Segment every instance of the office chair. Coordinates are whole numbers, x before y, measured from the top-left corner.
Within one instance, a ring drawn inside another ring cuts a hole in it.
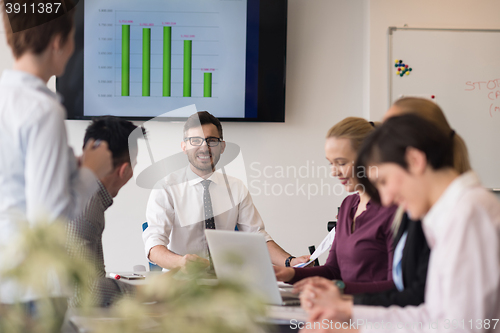
[[[336,228],[337,221],[329,221],[327,224],[327,229],[329,233],[333,228]]]
[[[337,221],[331,221],[327,222],[327,229],[329,233],[333,228],[336,228]],[[309,249],[310,254],[312,255],[316,249],[314,245],[312,246],[310,246]],[[313,266],[320,266],[318,259],[316,259]]]

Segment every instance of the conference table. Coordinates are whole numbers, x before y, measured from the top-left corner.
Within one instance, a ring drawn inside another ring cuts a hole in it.
[[[298,306],[281,306],[267,305],[267,316],[259,320],[264,324],[264,328],[270,332],[276,333],[297,332],[296,326],[292,323],[304,322],[307,318],[306,313]],[[68,309],[65,321],[62,329],[62,333],[90,333],[94,332],[96,325],[103,321],[121,320],[118,318],[113,318],[109,309],[103,308],[96,308],[85,312],[78,309]],[[154,272],[144,271],[134,273],[145,275],[145,279],[131,280],[121,280],[135,285],[142,285],[147,284],[148,278],[163,272]],[[125,275],[129,275],[133,273],[129,272],[117,272],[114,274]],[[151,330],[145,330],[142,332],[151,332]],[[112,277],[108,273],[107,277]],[[291,322],[292,318],[295,321]]]

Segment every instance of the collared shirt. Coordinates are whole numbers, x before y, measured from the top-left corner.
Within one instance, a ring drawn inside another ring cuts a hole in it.
[[[105,212],[113,203],[113,199],[102,183],[98,181],[99,186],[99,190],[91,199],[88,203],[82,214],[75,219],[69,222],[67,230],[69,248],[71,256],[81,258],[87,261],[94,266],[96,275],[90,277],[93,281],[91,284],[91,294],[94,304],[98,306],[108,306],[124,295],[134,294],[135,290],[135,286],[119,281],[112,279],[106,278],[102,241],[102,236],[105,226]],[[74,297],[71,302],[71,306],[78,306],[81,300],[80,299],[79,291],[77,290]]]
[[[64,123],[65,111],[54,93],[50,91],[41,79],[21,71],[5,70],[0,79],[0,246],[7,246],[19,233],[22,225],[26,223],[34,224],[39,219],[73,218],[81,212],[88,200],[98,188],[93,172],[85,168],[78,168],[77,161],[67,142],[66,129]],[[1,302],[12,303],[16,288],[2,281],[0,285]],[[3,258],[0,251],[0,269],[5,269],[8,258]],[[21,297],[25,302],[37,297],[32,295],[26,295]]]
[[[204,179],[196,175],[189,166],[169,175],[161,181],[160,188],[152,190],[147,207],[146,218],[149,226],[143,233],[146,255],[149,259],[149,253],[151,248],[158,245],[166,246],[170,251],[180,255],[195,254],[208,259],[207,245],[205,235],[205,215],[203,207],[203,197],[204,189],[201,183]],[[234,230],[236,225],[241,232],[258,232],[264,235],[267,241],[272,240],[265,230],[263,222],[257,210],[247,189],[241,181],[233,177],[224,175],[216,171],[207,179],[213,182],[209,187],[216,229],[221,230]]]
[[[370,200],[367,204],[366,210],[357,217],[354,232],[351,231],[354,219],[360,200],[359,194],[354,194],[345,198],[340,207],[335,237],[326,262],[324,266],[305,268],[295,268],[295,277],[289,282],[294,283],[309,276],[321,276],[326,278],[343,280],[345,284],[345,292],[349,294],[384,291],[394,288],[392,278],[393,240],[391,227],[397,207],[383,207],[374,203]]]
[[[358,306],[353,307],[353,320],[363,320],[371,322],[383,322],[415,324],[402,329],[395,327],[384,329],[371,329],[364,327],[363,332],[494,332],[493,319],[500,319],[500,203],[496,197],[481,186],[477,177],[472,171],[462,175],[452,182],[423,219],[423,228],[431,250],[424,303],[418,307],[412,306],[401,308],[393,306],[389,308]],[[453,325],[452,319],[462,325],[459,330],[447,329],[447,324]],[[490,325],[485,326],[485,320],[489,321]],[[422,329],[418,323],[422,323]],[[432,324],[437,323],[437,327]]]
[[[393,269],[392,274],[393,272],[393,280],[396,287],[400,292],[404,290],[404,285],[402,267],[403,252],[405,247],[406,241],[408,235],[408,231],[405,231],[398,243],[394,251]]]

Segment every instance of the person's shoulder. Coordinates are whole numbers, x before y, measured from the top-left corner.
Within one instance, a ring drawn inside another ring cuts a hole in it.
[[[471,214],[478,214],[487,216],[494,220],[496,224],[500,226],[500,202],[496,196],[490,191],[481,186],[474,186],[464,193],[460,199],[457,205],[457,211],[464,213],[463,210],[470,210]]]
[[[341,204],[341,207],[347,206],[345,207],[351,207],[358,204],[360,200],[360,197],[358,193],[348,195],[346,198],[344,198]]]
[[[43,122],[48,123],[52,122],[63,123],[66,116],[66,112],[60,103],[54,98],[43,92],[33,89],[23,89],[20,87],[14,86],[16,87],[6,87],[9,91],[4,91],[2,98],[10,107],[8,111],[15,113],[15,118],[20,120],[25,126],[38,124],[43,121]]]
[[[95,225],[91,222],[88,209],[85,209],[81,214],[72,220],[67,222],[67,233],[69,238],[71,238],[71,241],[75,241],[75,239],[79,239],[84,240],[88,242],[94,239],[94,237],[97,232]]]
[[[245,186],[245,183],[240,179],[231,175],[225,174],[224,172],[224,174],[218,171],[217,170],[214,174],[216,175],[218,181],[224,183],[227,181],[230,185],[243,186]]]
[[[22,106],[27,107],[28,111],[32,107],[37,109],[48,110],[56,109],[60,110],[64,110],[61,104],[56,97],[57,95],[46,87],[36,88],[38,87],[26,87],[20,84],[12,85],[3,84],[2,87],[2,98],[11,99],[13,103]]]
[[[217,177],[217,181],[220,186],[229,187],[232,191],[244,197],[246,197],[249,191],[248,190],[247,184],[242,180],[241,179],[231,175],[220,173],[222,172],[216,172],[215,175]]]

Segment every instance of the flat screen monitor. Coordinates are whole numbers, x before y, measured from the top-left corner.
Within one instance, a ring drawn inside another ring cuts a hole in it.
[[[159,116],[165,120],[181,120],[189,116],[186,106],[195,105],[197,110],[207,110],[223,121],[235,121],[284,122],[285,98],[287,0],[80,0],[75,11],[75,52],[69,62],[64,75],[56,81],[57,90],[62,95],[69,119],[89,119],[103,115],[113,115],[132,120],[148,120]]]

